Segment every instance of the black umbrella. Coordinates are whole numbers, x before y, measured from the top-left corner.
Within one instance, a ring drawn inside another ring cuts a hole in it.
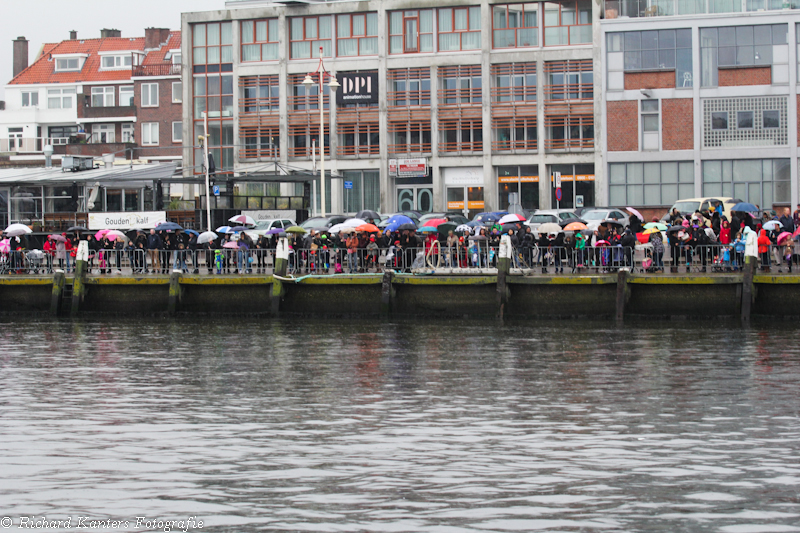
[[[399,226],[398,226],[397,230],[401,231],[408,230],[415,230],[417,229],[415,225],[410,223],[406,223]]]
[[[600,224],[603,225],[616,225],[620,227],[622,227],[625,225],[621,222],[616,220],[611,219],[607,219],[602,221]]]
[[[173,231],[182,230],[183,228],[179,225],[175,223],[171,222],[163,222],[154,227],[158,231]]]
[[[67,229],[67,232],[87,232],[92,231],[88,229],[88,228],[80,226],[74,226]]]
[[[363,210],[356,213],[355,217],[363,220],[373,219],[371,220],[380,220],[380,215],[376,211],[370,210]]]
[[[666,232],[667,233],[673,233],[686,229],[686,228],[681,225],[676,225],[678,226],[673,226],[667,229]]]

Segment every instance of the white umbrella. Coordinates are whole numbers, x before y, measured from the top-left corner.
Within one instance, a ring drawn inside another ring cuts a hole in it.
[[[644,218],[639,211],[631,207],[626,207],[626,210],[630,212],[632,214],[636,216],[643,222],[644,222]]]
[[[503,225],[508,223],[523,222],[526,220],[523,216],[516,214],[508,214],[499,219],[499,225]]]
[[[552,223],[546,223],[539,226],[537,230],[539,234],[545,233],[546,234],[554,234],[561,233],[563,230],[558,224],[550,222]]]
[[[777,220],[771,220],[762,225],[762,229],[764,229],[770,231],[774,230],[778,228],[782,228],[783,226],[781,222]]]
[[[109,238],[111,240],[112,236],[115,241],[117,237],[120,237],[127,241],[129,238],[122,232],[118,230],[110,230],[106,232],[105,236]]]
[[[471,227],[466,224],[462,224],[455,228],[455,232],[460,232],[471,233],[472,229]]]
[[[207,231],[202,233],[198,236],[197,243],[199,244],[203,244],[211,242],[217,239],[217,234],[211,231]]]
[[[15,223],[7,227],[4,232],[9,236],[13,237],[32,233],[32,230],[28,226],[19,223]]]
[[[366,224],[366,221],[356,218],[351,218],[342,223],[343,227],[355,227]]]
[[[242,214],[229,218],[229,222],[235,222],[242,225],[250,225],[255,226],[256,224],[255,220],[252,217]]]

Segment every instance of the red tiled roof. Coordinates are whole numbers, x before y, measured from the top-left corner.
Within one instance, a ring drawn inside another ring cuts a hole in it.
[[[181,48],[181,31],[172,31],[166,44],[159,49],[148,53],[142,64],[145,65],[154,65],[166,63],[171,65],[171,59],[166,61],[165,56],[170,50],[179,49]]]
[[[10,81],[9,85],[26,84],[77,83],[103,81],[125,81],[131,79],[131,70],[100,70],[101,60],[97,52],[137,50],[144,50],[144,38],[109,38],[78,40],[65,40],[60,43],[44,45],[42,54],[27,68]],[[55,61],[51,56],[61,54],[89,54],[81,71],[65,72],[55,72]],[[160,61],[153,57],[154,62],[163,62],[165,53],[172,48],[180,48],[180,32],[171,32],[169,41],[167,46],[162,46],[159,50],[151,52],[145,58],[144,63],[148,65],[151,55],[160,56]],[[173,42],[177,42],[177,46],[173,46]]]

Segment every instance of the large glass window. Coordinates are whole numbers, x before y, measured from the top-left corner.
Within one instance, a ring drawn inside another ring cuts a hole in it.
[[[526,166],[505,166],[497,167],[498,181],[498,206],[500,210],[507,210],[509,207],[510,194],[517,193],[518,203],[526,210],[533,210],[538,209],[540,205],[539,198],[539,185],[538,166],[534,165],[528,165]]]
[[[791,175],[789,159],[755,159],[753,160],[729,160],[703,161],[702,168],[702,186],[703,196],[714,196],[735,197],[754,204],[763,209],[772,209],[773,204],[790,203],[790,181]]]
[[[438,13],[439,47],[439,51],[476,50],[481,47],[480,36],[480,6],[466,8],[439,8]]]
[[[115,104],[115,87],[91,87],[91,103],[92,107],[113,107]]]
[[[538,3],[529,3],[525,4],[499,5],[492,6],[493,36],[493,48],[533,47],[538,45]]]
[[[272,76],[255,76],[241,77],[239,81],[242,91],[242,97],[240,100],[240,113],[245,114],[274,111],[277,112],[279,108],[279,95],[280,91],[279,78],[276,74]]]
[[[565,61],[546,62],[545,69],[547,76],[547,96],[549,100],[593,100],[593,65],[591,60],[569,60]]]
[[[234,162],[233,105],[233,79],[232,75],[207,74],[193,77],[194,138],[203,135],[203,113],[207,113],[209,130],[208,139],[209,152],[213,154],[215,165],[218,170],[232,170]],[[201,172],[203,163],[203,154],[199,146],[195,150],[195,172]]]
[[[63,88],[61,89],[47,89],[48,99],[48,109],[72,109],[74,100],[76,93],[76,88]]]
[[[119,106],[134,106],[134,85],[128,86],[121,86],[119,89]]]
[[[573,165],[549,165],[549,176],[551,195],[551,205],[570,209],[580,205],[595,206],[595,177],[593,164],[577,164]],[[554,173],[559,172],[561,176],[562,199],[558,202],[556,195]]]
[[[378,30],[377,13],[348,14],[338,15],[336,20],[337,26],[337,56],[378,55],[378,43],[377,34]]]
[[[527,102],[535,102],[537,98],[537,80],[536,63],[517,63],[515,64],[500,64],[492,65],[492,76],[494,85],[492,89],[493,101],[501,103],[506,102],[522,103]]]
[[[722,68],[757,66],[772,66],[774,61],[773,53],[775,45],[787,45],[787,24],[723,27],[715,28],[700,28],[701,54],[701,75],[702,87],[718,86],[718,70]],[[786,59],[782,59],[778,62],[785,63]]]
[[[196,24],[192,25],[193,44],[193,73],[199,73],[232,72],[233,50],[233,30],[231,22],[217,23]]]
[[[482,92],[481,66],[471,66],[439,67],[440,99],[440,103],[445,105],[464,104],[481,104]]]
[[[586,44],[590,44],[592,40],[592,5],[590,0],[562,0],[555,2],[544,2],[544,46]]]
[[[430,76],[430,69],[426,67],[424,68],[416,68],[393,70],[389,72],[390,87],[389,104],[392,107],[419,106],[430,106],[431,89]]]
[[[278,19],[266,19],[264,20],[250,20],[241,22],[241,38],[242,42],[241,55],[241,62],[277,60],[279,47],[278,38]]]
[[[380,210],[380,194],[379,171],[367,170],[369,171],[343,171],[344,181],[352,182],[352,188],[343,189],[343,208],[346,213],[354,213],[365,209]]]
[[[614,71],[634,72],[659,70],[666,71],[675,71],[675,87],[680,88],[688,88],[693,86],[692,69],[692,41],[690,29],[667,29],[618,33],[608,33],[607,40],[609,83],[609,89],[620,90],[624,88],[624,78],[614,76]]]
[[[671,205],[680,198],[689,198],[694,196],[694,175],[693,164],[690,160],[680,162],[618,163],[609,164],[609,204],[621,206],[667,206]]]
[[[433,22],[433,9],[423,9],[421,10],[397,11],[389,12],[389,53],[394,54],[428,52],[434,52],[434,44],[433,35],[434,31]]]
[[[324,16],[295,17],[290,19],[290,36],[291,46],[290,55],[291,59],[306,59],[319,57],[319,51],[321,46],[323,57],[332,57],[332,16]]]

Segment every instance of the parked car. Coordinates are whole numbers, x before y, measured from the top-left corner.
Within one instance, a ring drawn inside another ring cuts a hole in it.
[[[245,232],[251,239],[256,240],[270,230],[275,228],[284,229],[297,224],[293,219],[275,219],[266,219],[257,221],[255,227]]]
[[[628,226],[630,222],[630,218],[628,214],[621,209],[604,207],[606,208],[595,208],[582,213],[582,217],[586,222],[587,228],[591,230],[597,230],[600,224],[605,220],[614,220],[620,223],[624,226]]]
[[[427,213],[419,218],[420,225],[424,226],[427,220],[442,218],[446,219],[450,221],[459,225],[468,223],[469,219],[464,216],[461,212],[437,212],[433,213]]]
[[[324,217],[312,217],[304,221],[300,226],[307,230],[318,228],[329,228],[336,224],[343,222],[350,217],[336,214],[338,215],[328,215]]]
[[[694,198],[678,200],[673,205],[661,219],[663,221],[668,221],[671,213],[673,209],[677,209],[683,216],[690,216],[698,210],[702,213],[709,215],[709,207],[714,206],[717,210],[721,204],[723,210],[721,214],[726,216],[730,221],[731,217],[731,208],[738,203],[743,201],[739,199],[724,197],[704,197],[702,198]]]
[[[379,228],[383,228],[387,226],[391,218],[396,215],[400,215],[405,216],[411,219],[417,227],[420,227],[420,220],[419,222],[420,215],[415,211],[401,211],[388,215],[387,218],[381,220],[377,225]]]
[[[548,223],[556,223],[563,227],[564,223],[568,223],[574,221],[580,221],[580,218],[575,215],[570,209],[554,209],[542,210],[540,209],[535,211],[525,223],[525,225],[531,227],[533,232],[538,235],[537,228],[543,224]]]

